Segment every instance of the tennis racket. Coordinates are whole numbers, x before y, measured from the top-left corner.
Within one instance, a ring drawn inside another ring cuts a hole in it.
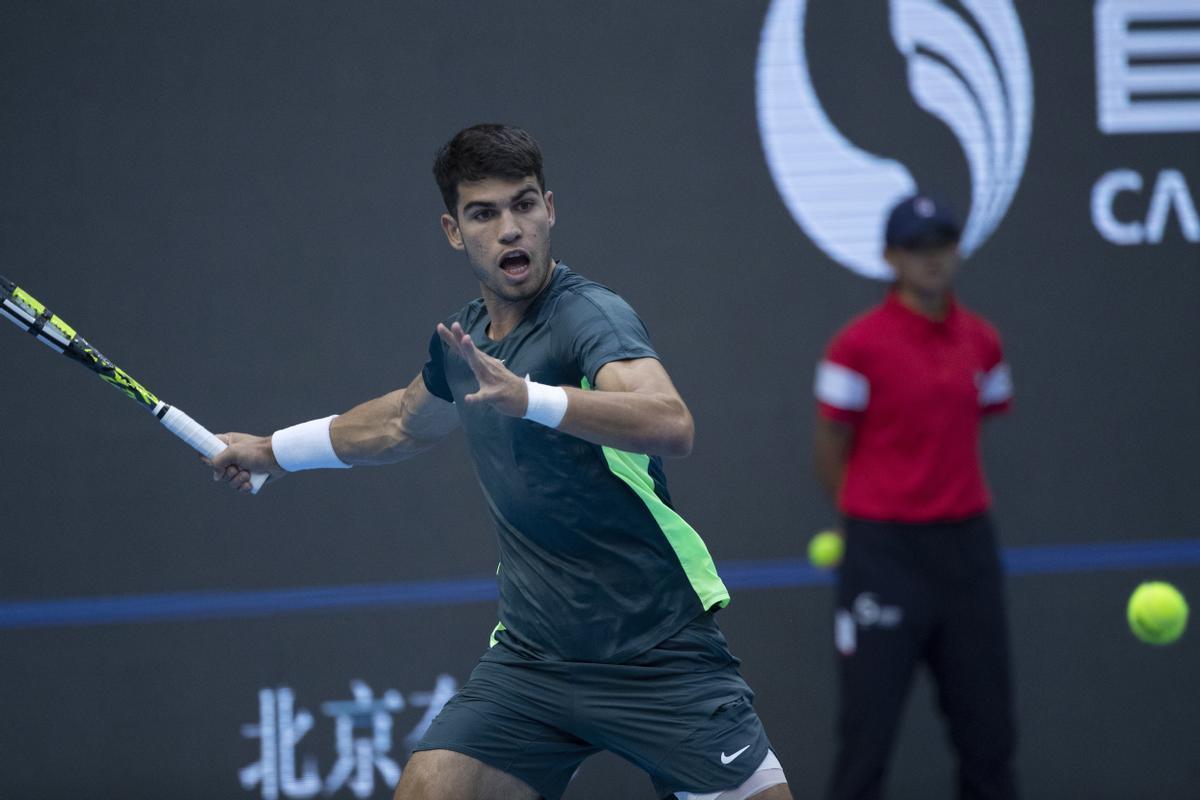
[[[153,414],[165,427],[197,451],[209,458],[226,449],[227,445],[181,410],[163,402],[82,338],[65,322],[27,292],[0,275],[0,312],[19,327],[54,350],[83,365]],[[251,491],[256,494],[268,477],[266,473],[254,473],[251,477]]]

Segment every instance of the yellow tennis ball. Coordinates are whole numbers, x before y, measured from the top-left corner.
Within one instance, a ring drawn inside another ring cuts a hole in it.
[[[1186,600],[1174,586],[1165,581],[1143,582],[1130,596],[1127,609],[1127,614],[1130,627],[1135,636],[1145,642],[1157,645],[1170,644],[1179,638],[1186,627],[1189,610]]]
[[[838,531],[826,530],[818,533],[811,538],[807,550],[809,561],[813,566],[823,569],[829,569],[839,565],[843,556],[844,546],[843,537]]]

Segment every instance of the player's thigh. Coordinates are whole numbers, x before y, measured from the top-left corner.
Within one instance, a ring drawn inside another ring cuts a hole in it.
[[[590,740],[634,763],[648,773],[661,797],[680,790],[703,794],[740,786],[764,759],[771,745],[753,706],[753,693],[739,674],[736,661],[711,615],[703,615],[654,648],[624,664],[579,668],[575,673],[577,692],[576,711],[587,727]]]
[[[396,790],[393,800],[537,800],[539,793],[516,777],[464,754],[449,750],[427,750],[414,753],[406,766]]]
[[[580,763],[598,749],[562,727],[569,722],[571,684],[564,670],[539,668],[537,664],[512,659],[502,651],[492,650],[482,659],[457,695],[446,704],[416,746],[416,752],[449,751],[466,756],[494,770],[507,774],[548,800],[559,800]],[[457,797],[451,793],[429,795],[433,797]],[[451,758],[447,763],[453,765],[463,763]],[[473,798],[478,795],[467,793],[461,797]]]
[[[744,692],[711,710],[704,704],[678,704],[679,716],[691,727],[665,758],[647,770],[657,790],[663,795],[681,791],[703,793],[727,790],[740,786],[751,776],[767,755],[770,745],[766,732],[752,704],[752,695],[747,688]]]

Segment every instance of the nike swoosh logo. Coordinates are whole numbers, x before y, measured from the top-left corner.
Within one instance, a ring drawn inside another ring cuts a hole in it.
[[[721,761],[723,765],[727,765],[737,759],[742,754],[749,749],[750,745],[748,745],[727,756],[723,751],[721,754]]]

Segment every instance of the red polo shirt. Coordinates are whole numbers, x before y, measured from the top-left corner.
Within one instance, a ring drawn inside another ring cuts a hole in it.
[[[1008,409],[1013,388],[997,331],[987,322],[951,300],[944,321],[934,321],[904,306],[893,290],[883,304],[852,321],[835,336],[817,370],[815,390],[821,415],[853,425],[855,432],[839,500],[840,510],[849,517],[907,523],[960,520],[987,510],[991,500],[981,468],[979,425],[983,415]]]

